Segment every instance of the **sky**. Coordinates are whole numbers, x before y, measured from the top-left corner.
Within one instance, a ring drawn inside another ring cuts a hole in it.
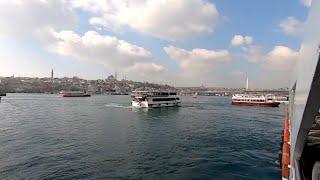
[[[244,87],[247,76],[250,88],[279,88],[288,86],[290,74],[294,66],[295,62],[299,60],[299,51],[305,23],[312,0],[270,0],[266,1],[250,0],[113,0],[2,0],[0,6],[0,76],[11,76],[46,77],[50,76],[52,67],[56,77],[71,77],[76,76],[87,79],[103,79],[117,71],[119,79],[126,75],[127,79],[138,81],[146,81],[177,86],[238,87]]]

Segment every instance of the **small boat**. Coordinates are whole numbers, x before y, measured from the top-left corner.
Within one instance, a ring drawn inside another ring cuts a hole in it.
[[[132,106],[135,107],[169,107],[178,106],[181,102],[180,98],[178,97],[176,92],[152,91],[134,91],[131,96],[132,98]]]
[[[265,95],[259,95],[241,94],[236,94],[232,96],[232,105],[250,106],[254,106],[273,107],[278,107],[280,103],[275,100],[275,96],[271,94]]]
[[[275,98],[275,101],[281,103],[285,104],[289,104],[289,96],[279,96]]]
[[[196,94],[195,92],[193,96],[191,97],[196,98],[197,98],[198,94],[197,91]]]
[[[76,91],[62,91],[59,93],[61,97],[89,97],[92,95],[88,93],[87,92],[77,91]]]

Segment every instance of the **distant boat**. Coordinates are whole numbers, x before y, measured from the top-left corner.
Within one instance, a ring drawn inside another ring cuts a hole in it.
[[[275,96],[271,94],[265,95],[259,95],[241,94],[236,94],[232,96],[232,105],[252,106],[256,106],[271,107],[278,107],[280,103],[275,100]]]
[[[62,91],[59,93],[61,97],[89,97],[92,95],[88,93],[87,92],[77,91],[76,91]]]
[[[191,97],[196,98],[197,98],[198,94],[197,91],[196,94],[195,92],[193,96]]]
[[[181,101],[176,92],[172,92],[156,91],[157,92],[151,91],[134,91],[131,96],[132,98],[132,106],[135,107],[167,107],[178,106],[181,102]]]
[[[289,97],[287,96],[279,96],[275,98],[275,101],[281,103],[285,104],[289,104]]]

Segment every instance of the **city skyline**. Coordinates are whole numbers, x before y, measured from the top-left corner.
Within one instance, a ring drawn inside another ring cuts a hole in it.
[[[102,78],[90,79],[83,78],[76,75],[70,76],[55,76],[54,70],[52,69],[51,68],[50,75],[46,76],[38,77],[40,76],[19,76],[21,75],[16,76],[13,74],[10,76],[0,76],[0,84],[1,82],[1,78],[3,79],[7,78],[8,79],[13,79],[18,78],[25,79],[48,79],[50,78],[52,82],[55,79],[63,79],[65,78],[70,79],[75,78],[84,80],[89,81],[95,81],[113,79],[119,81],[129,81],[141,83],[147,83],[161,85],[168,85],[172,87],[179,88],[200,88],[204,87],[209,88],[216,88],[237,89],[244,89],[248,91],[253,90],[266,90],[286,89],[290,88],[285,86],[281,87],[276,87],[272,88],[268,87],[264,88],[255,87],[249,81],[249,77],[246,77],[245,82],[243,82],[242,86],[236,87],[210,86],[206,86],[202,84],[198,86],[177,86],[173,84],[158,82],[159,83],[154,82],[142,81],[135,81],[129,78],[130,79],[128,79],[126,74],[123,74],[123,76],[119,78],[118,76],[118,72],[116,71],[115,70],[114,74],[110,74]]]
[[[57,77],[69,77],[76,76],[86,79],[102,79],[117,71],[121,78],[123,73],[132,80],[142,82],[146,81],[177,86],[237,87],[244,87],[248,75],[253,88],[266,88],[287,87],[294,62],[298,60],[303,23],[306,19],[311,1],[302,0],[288,1],[290,0],[279,1],[273,0],[265,2],[248,1],[244,2],[228,2],[221,0],[160,1],[152,0],[146,1],[81,1],[77,0],[61,1],[46,0],[42,1],[31,0],[29,1],[11,1],[0,2],[0,42],[1,58],[0,76],[11,76],[12,74],[31,77],[50,77],[49,71],[53,68]],[[26,14],[31,18],[25,19]]]

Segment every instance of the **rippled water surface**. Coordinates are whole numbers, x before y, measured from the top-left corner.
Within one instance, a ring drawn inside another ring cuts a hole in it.
[[[280,179],[280,174],[277,162],[282,122],[284,117],[283,108],[271,108],[231,106],[229,97],[199,97],[195,99],[185,96],[181,97],[183,101],[181,107],[153,109],[131,109],[129,96],[93,96],[89,98],[61,98],[55,95],[29,94],[9,94],[0,101],[0,179],[60,179],[168,179]]]

